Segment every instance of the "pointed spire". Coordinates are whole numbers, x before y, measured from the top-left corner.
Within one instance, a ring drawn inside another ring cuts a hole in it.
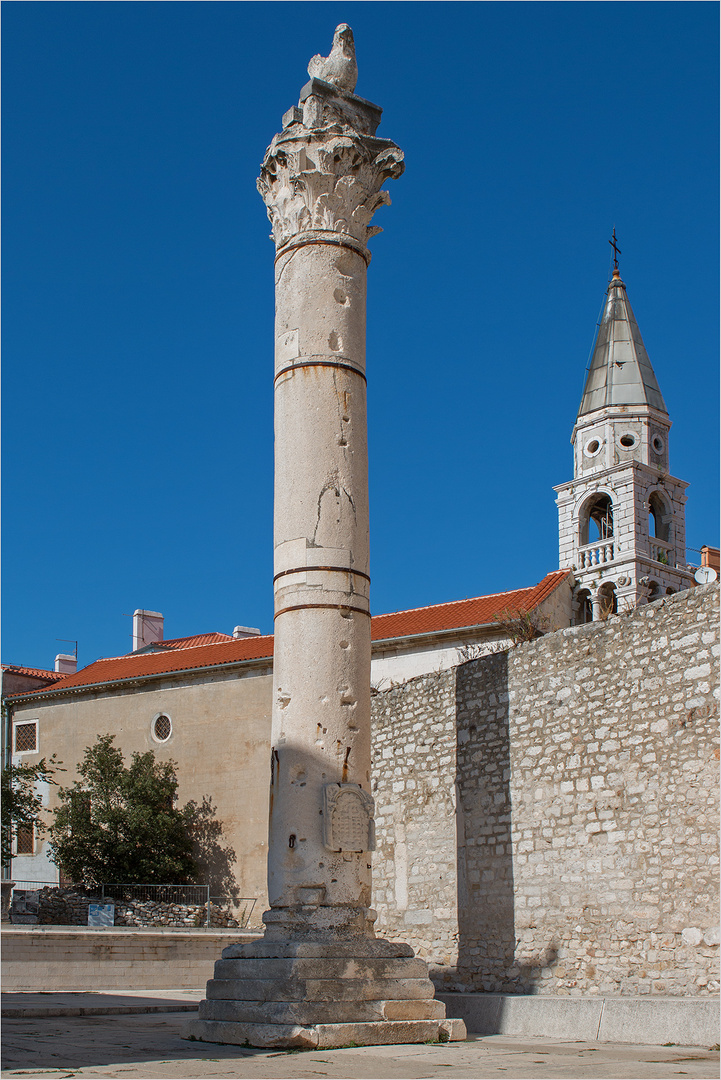
[[[579,417],[608,406],[631,405],[645,405],[667,414],[664,401],[630,304],[618,267],[616,240],[614,228],[614,270],[601,323],[599,329],[578,415]]]

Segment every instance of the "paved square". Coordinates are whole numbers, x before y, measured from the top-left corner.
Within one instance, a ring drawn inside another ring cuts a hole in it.
[[[578,1080],[663,1080],[681,1077],[708,1080],[719,1076],[719,1054],[708,1049],[566,1042],[552,1039],[499,1036],[473,1036],[465,1043],[379,1047],[352,1047],[333,1051],[277,1052],[184,1041],[179,1034],[187,1012],[74,1016],[29,1016],[5,1019],[3,1026],[3,1076],[29,1078],[114,1077],[130,1080],[224,1080],[228,1078],[255,1080],[313,1080],[322,1076],[342,1080],[405,1080],[442,1077],[475,1080],[520,1078]]]

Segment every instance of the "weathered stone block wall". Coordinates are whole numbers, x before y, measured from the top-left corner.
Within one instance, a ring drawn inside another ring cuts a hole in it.
[[[380,933],[409,939],[434,966],[434,977],[444,989],[571,994],[706,994],[718,991],[718,585],[711,585],[674,595],[608,621],[560,631],[505,653],[472,661],[440,676],[431,695],[432,678],[419,679],[374,698],[376,755],[392,747],[393,755],[377,765],[378,853],[374,867]],[[425,905],[452,908],[455,895],[457,920],[421,922]],[[404,841],[408,883],[406,904],[394,849]],[[405,838],[398,836],[397,821],[406,821]],[[415,920],[415,934],[409,934],[408,912]],[[420,803],[418,792],[439,793]]]
[[[373,731],[372,742],[377,849],[373,859],[373,902],[379,916],[379,932],[392,925],[396,937],[409,943],[426,957],[429,942],[433,943],[433,960],[444,965],[455,965],[458,948],[455,794],[453,779],[456,759],[455,668],[435,674],[421,676],[372,698]]]

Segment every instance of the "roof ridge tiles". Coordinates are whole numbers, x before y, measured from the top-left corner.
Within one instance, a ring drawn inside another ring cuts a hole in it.
[[[36,676],[40,678],[50,677],[60,679],[65,675],[52,669],[46,669],[25,665],[2,663],[0,667],[3,671],[21,673]]]
[[[434,608],[449,607],[453,604],[472,604],[477,600],[491,600],[497,596],[510,596],[514,593],[531,593],[549,580],[560,575],[566,576],[569,570],[550,570],[540,581],[533,585],[521,585],[519,589],[505,589],[499,593],[485,593],[479,596],[465,596],[461,599],[455,600],[446,600],[439,604],[426,604],[416,608],[403,608],[397,611],[382,611],[379,615],[373,616],[373,619],[383,619],[388,616],[405,615],[412,615],[417,611],[430,611]]]
[[[373,618],[379,618],[425,611],[457,604],[470,603],[480,600],[490,600],[494,598],[522,592],[532,592],[554,575],[567,574],[568,570],[558,570],[549,573],[540,582],[530,586],[523,586],[515,589],[505,590],[500,592],[453,600],[407,609],[401,609],[397,611],[380,613]]]

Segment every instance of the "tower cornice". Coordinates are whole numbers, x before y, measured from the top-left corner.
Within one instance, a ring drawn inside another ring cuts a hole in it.
[[[637,419],[648,420],[668,430],[673,426],[668,413],[664,412],[649,405],[617,405],[613,406],[605,406],[583,415],[578,416],[574,425],[571,439],[572,443],[579,432],[608,420],[614,422]]]
[[[553,485],[552,490],[559,492],[577,489],[585,489],[590,493],[608,486],[613,486],[608,482],[611,478],[615,481],[627,471],[631,473],[645,474],[652,479],[658,476],[658,484],[669,483],[684,491],[689,487],[689,483],[667,473],[659,471],[657,467],[634,460],[630,460],[608,468],[600,469],[596,472],[577,477],[560,485]]]

